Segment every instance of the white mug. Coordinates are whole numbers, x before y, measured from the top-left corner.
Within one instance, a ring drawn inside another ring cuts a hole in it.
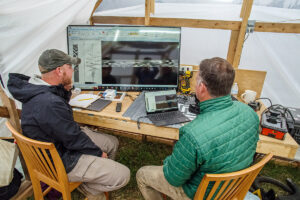
[[[255,100],[256,98],[256,94],[258,94],[254,91],[250,90],[245,90],[245,92],[241,95],[241,99],[246,103],[248,104],[250,102]]]

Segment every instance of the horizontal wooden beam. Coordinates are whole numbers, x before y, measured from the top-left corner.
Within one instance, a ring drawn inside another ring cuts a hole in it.
[[[144,25],[145,19],[144,17],[129,17],[111,16],[93,16],[92,19],[93,23],[96,24],[120,24],[137,25]]]
[[[149,25],[152,26],[166,26],[181,27],[202,28],[218,29],[233,30],[239,30],[241,22],[237,21],[233,21],[211,20],[194,19],[172,18],[161,18],[151,17],[150,20]],[[94,23],[105,24],[121,24],[140,25],[144,25],[144,21],[145,21],[144,17],[128,17],[108,16],[95,16],[93,17],[93,21]]]
[[[173,18],[159,18],[151,17],[149,25],[154,26],[169,26],[182,27],[201,28],[218,29],[231,30],[235,31],[240,29],[241,23],[240,21],[233,21],[211,20],[195,19]],[[276,23],[260,22],[256,22],[254,31],[261,32],[268,32],[289,33],[300,33],[300,23]],[[140,25],[144,25],[145,17],[132,17],[110,16],[93,16],[93,22],[101,24],[117,24]]]
[[[156,18],[152,17],[151,19],[150,17],[150,25],[157,26],[169,26],[182,27],[201,28],[217,29],[232,30],[239,30],[240,28],[241,22],[239,21],[233,21],[213,20],[193,19],[173,18]]]
[[[9,113],[7,107],[1,106],[0,107],[0,117],[5,118],[9,118]],[[21,119],[21,110],[19,109],[17,109],[19,119],[20,117]]]
[[[300,33],[300,23],[272,23],[262,22],[258,22],[255,24],[255,28],[254,31],[259,32],[269,32],[286,33]]]

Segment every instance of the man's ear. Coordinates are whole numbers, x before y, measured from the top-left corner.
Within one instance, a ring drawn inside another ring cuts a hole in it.
[[[202,92],[208,93],[208,90],[205,84],[201,83],[201,86]]]
[[[197,88],[198,92],[197,90],[198,94],[199,98],[198,97],[199,101],[201,99],[206,99],[206,98],[209,94],[208,90],[205,84],[204,83],[200,83],[200,84]]]
[[[62,67],[57,67],[55,70],[56,75],[58,76],[62,76],[63,74],[63,72]]]

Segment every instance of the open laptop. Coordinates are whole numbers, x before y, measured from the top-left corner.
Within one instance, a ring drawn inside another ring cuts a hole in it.
[[[146,106],[147,116],[152,123],[157,126],[163,126],[181,123],[190,121],[191,120],[178,110],[178,102],[176,92],[175,90],[165,90],[167,91],[146,92],[145,95],[145,102]]]

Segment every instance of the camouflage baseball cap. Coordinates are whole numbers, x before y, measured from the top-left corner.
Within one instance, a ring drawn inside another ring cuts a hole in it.
[[[72,57],[61,51],[56,49],[51,49],[43,52],[39,58],[38,62],[39,66],[41,66],[40,70],[42,74],[49,72],[65,64],[69,64],[72,65],[72,64],[76,65],[80,64],[81,61],[80,58],[74,57]]]

